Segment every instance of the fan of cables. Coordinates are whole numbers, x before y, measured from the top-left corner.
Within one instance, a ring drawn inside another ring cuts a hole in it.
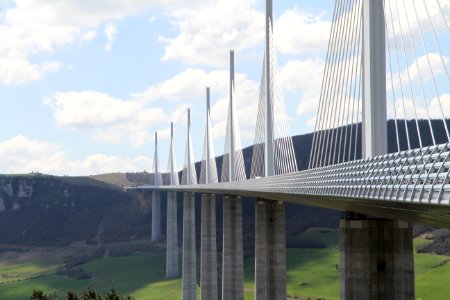
[[[264,58],[260,89],[260,96],[258,106],[255,140],[253,148],[253,152],[251,170],[251,178],[260,177],[265,177],[265,172],[264,168],[265,160],[266,120],[266,101],[270,101],[272,107],[273,135],[274,160],[275,174],[283,174],[297,171],[297,164],[290,132],[289,119],[286,109],[285,100],[280,83],[279,71],[273,37],[273,31],[269,30],[269,61],[266,54]],[[270,95],[267,95],[267,83],[266,76],[270,76]],[[268,63],[269,65],[269,74],[266,73]]]
[[[383,0],[384,7],[386,42],[386,75],[387,109],[388,127],[389,153],[444,143],[449,141],[448,120],[450,116],[450,79],[448,70],[450,46],[450,3],[437,0]],[[309,164],[309,168],[316,168],[361,158],[362,78],[362,18],[363,0],[338,0],[336,2],[327,53],[325,69],[319,102]]]

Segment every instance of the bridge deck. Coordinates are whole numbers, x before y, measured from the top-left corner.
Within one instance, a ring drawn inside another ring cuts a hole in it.
[[[381,217],[396,219],[442,227],[450,228],[450,143],[388,154],[381,156],[292,173],[268,177],[225,183],[172,186],[139,186],[134,189],[150,189],[231,195],[263,198],[269,200],[278,200],[344,211],[348,210],[360,213]]]

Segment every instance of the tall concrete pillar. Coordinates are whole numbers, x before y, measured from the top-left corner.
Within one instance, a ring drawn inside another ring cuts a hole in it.
[[[177,221],[177,194],[174,192],[167,192],[167,222],[166,245],[166,278],[174,278],[179,276],[178,244]]]
[[[242,220],[242,201],[240,197],[232,196],[225,196],[223,203],[223,251],[222,274],[222,300],[244,300],[244,279],[243,256],[243,243]]]
[[[160,192],[158,191],[153,191],[152,194],[152,222],[151,237],[151,241],[159,241],[161,238],[161,205]]]
[[[414,299],[414,270],[412,226],[404,222],[393,220],[378,219],[347,212],[345,218],[340,221],[340,250],[341,254],[340,273],[341,285],[340,289],[341,299]],[[367,158],[387,154],[387,125],[386,102],[385,30],[386,26],[382,0],[363,0],[363,32],[362,105],[363,109],[362,124],[362,157]]]
[[[283,203],[274,201],[268,201],[261,199],[257,199],[255,210],[256,219],[255,226],[255,281],[256,285],[255,300],[271,300],[286,299],[286,254],[285,231],[285,209]]]
[[[201,300],[217,300],[218,296],[217,281],[217,263],[216,226],[215,195],[211,194],[202,194],[201,198],[201,275]]]
[[[196,272],[196,249],[195,226],[195,194],[184,192],[183,211],[183,253],[182,262],[183,266],[182,273],[182,300],[196,300],[197,291]]]
[[[340,282],[341,286],[340,299],[351,300],[361,299],[374,300],[410,300],[414,299],[414,271],[412,226],[406,222],[382,219],[374,219],[363,216],[356,216],[349,214],[340,221],[340,249],[341,253],[340,266]]]

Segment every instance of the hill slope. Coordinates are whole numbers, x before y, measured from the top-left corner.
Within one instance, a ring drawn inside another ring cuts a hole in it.
[[[181,299],[181,278],[165,280],[165,255],[163,251],[155,253],[137,253],[129,256],[119,257],[104,257],[83,264],[78,267],[90,274],[93,278],[76,280],[63,275],[56,275],[55,268],[44,270],[43,276],[18,281],[10,280],[0,285],[0,299],[17,300],[28,299],[33,289],[44,289],[48,294],[52,293],[61,296],[70,288],[80,290],[90,286],[104,292],[114,286],[119,292],[134,295],[137,300],[152,300]],[[338,230],[314,229],[303,233],[298,238],[313,240],[326,246],[322,249],[302,248],[289,248],[287,252],[287,291],[291,299],[322,299],[335,300],[339,299],[339,269]],[[415,261],[416,298],[424,300],[446,299],[450,292],[450,288],[446,281],[450,276],[450,264],[446,263],[450,257],[439,255],[416,253]],[[254,257],[248,257],[245,261],[245,299],[254,299]],[[11,265],[6,268],[0,259],[0,266],[6,275],[13,277],[21,274],[24,269],[24,265]],[[39,267],[39,260],[28,265],[28,271],[40,276],[43,272]],[[416,250],[430,242],[421,238],[416,238],[414,244]]]
[[[146,204],[140,202],[136,196],[125,192],[114,186],[88,178],[80,177],[59,177],[36,174],[32,175],[12,176],[0,176],[0,244],[62,245],[81,240],[118,240],[129,239],[133,236],[145,235],[150,229],[148,218],[149,211],[141,208]]]

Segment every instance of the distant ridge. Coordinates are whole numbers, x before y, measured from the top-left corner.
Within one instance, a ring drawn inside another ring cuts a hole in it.
[[[154,181],[154,174],[145,172],[125,173],[109,173],[90,176],[90,178],[123,187],[124,186],[151,185]],[[310,155],[313,133],[292,136],[296,159],[299,170],[307,169]],[[388,153],[398,152],[397,148],[395,124],[394,120],[388,120]],[[445,143],[447,140],[442,120],[432,120],[432,127],[434,128],[435,138],[437,143]],[[419,126],[423,141],[423,146],[431,145],[432,141],[429,133],[428,120],[419,120]],[[419,144],[415,122],[414,120],[407,121],[411,145],[412,148],[418,148]],[[247,178],[250,173],[253,145],[243,148],[243,154]],[[398,124],[400,135],[400,140],[401,150],[406,150],[407,140],[406,142],[405,125],[404,120],[398,120]],[[217,172],[220,178],[223,155],[216,157]],[[163,174],[163,180],[164,184],[169,184],[169,179],[168,174]],[[195,163],[198,178],[200,175],[200,161]],[[361,138],[359,138],[357,149],[357,153],[361,153]],[[358,126],[359,136],[361,133],[361,122]],[[362,157],[358,154],[355,158],[359,159]],[[450,121],[448,118],[447,123],[450,128]],[[181,169],[179,175],[181,181]],[[144,169],[150,166],[143,166]],[[349,135],[350,130],[347,130]]]

